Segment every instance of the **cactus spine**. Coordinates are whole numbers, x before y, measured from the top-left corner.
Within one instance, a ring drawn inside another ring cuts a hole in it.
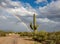
[[[38,25],[36,23],[36,15],[34,13],[33,18],[33,23],[30,23],[30,27],[35,33],[37,31]]]

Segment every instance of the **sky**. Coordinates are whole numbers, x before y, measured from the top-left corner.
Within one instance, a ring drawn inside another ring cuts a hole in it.
[[[22,32],[27,31],[31,31],[30,26],[29,28],[29,24],[33,21],[33,14],[36,14],[36,23],[39,25],[38,30],[41,31],[39,30],[44,30],[49,32],[56,31],[60,31],[60,0],[0,0],[0,30],[9,31]]]

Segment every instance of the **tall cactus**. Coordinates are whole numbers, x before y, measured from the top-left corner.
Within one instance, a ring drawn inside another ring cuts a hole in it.
[[[36,23],[36,15],[34,13],[33,18],[33,23],[30,23],[30,27],[35,33],[37,31],[38,25]]]

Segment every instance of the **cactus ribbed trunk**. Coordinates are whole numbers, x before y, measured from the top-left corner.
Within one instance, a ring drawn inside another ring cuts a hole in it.
[[[34,13],[33,19],[33,23],[34,29],[35,31],[36,23],[36,18],[34,17],[36,17]]]

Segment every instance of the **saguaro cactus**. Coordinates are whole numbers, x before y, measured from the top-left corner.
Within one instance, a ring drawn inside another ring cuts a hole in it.
[[[35,33],[37,31],[38,25],[36,23],[36,15],[34,13],[33,18],[33,23],[30,23],[30,27]]]

